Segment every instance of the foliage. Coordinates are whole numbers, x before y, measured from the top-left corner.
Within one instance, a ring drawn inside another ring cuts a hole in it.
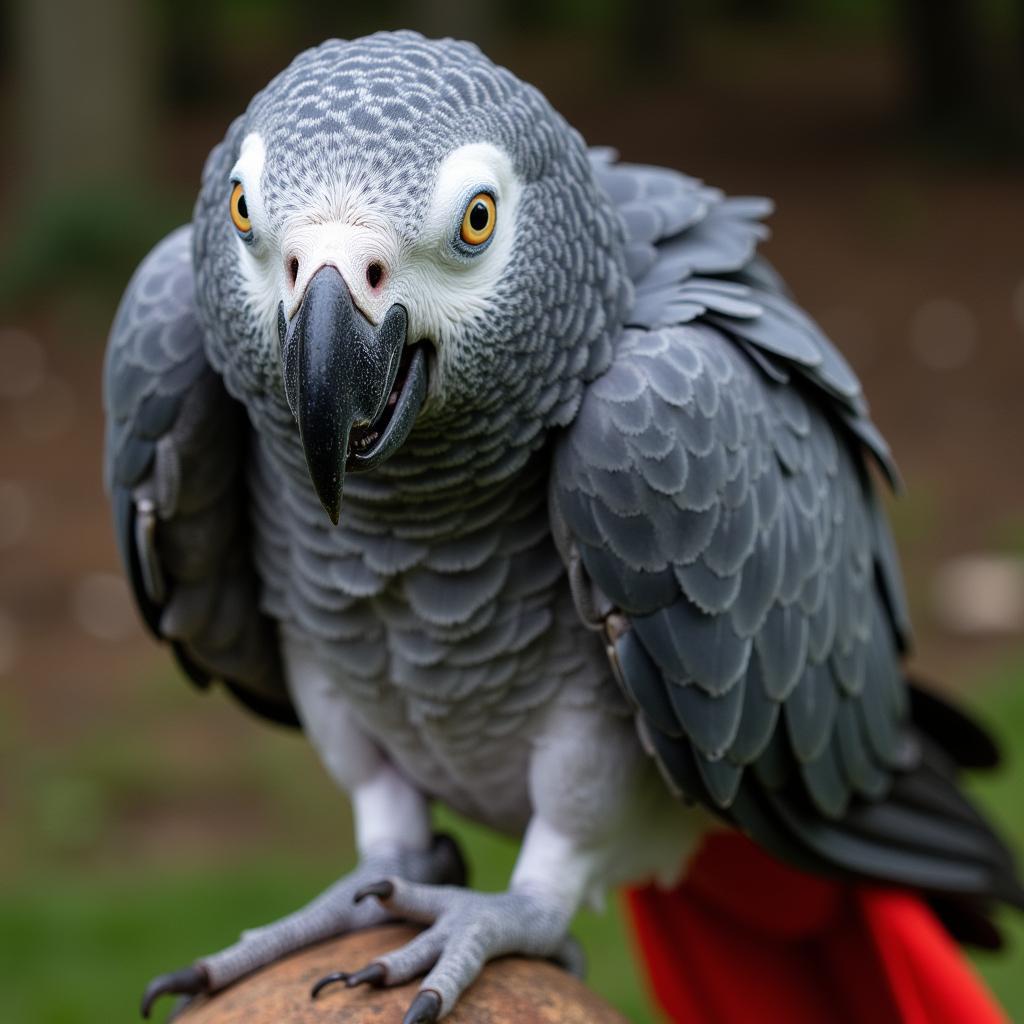
[[[0,259],[0,309],[13,308],[43,296],[84,286],[105,291],[119,290],[155,240],[190,217],[190,204],[175,196],[134,183],[122,185],[108,182],[80,185],[45,194],[27,204],[15,217]]]

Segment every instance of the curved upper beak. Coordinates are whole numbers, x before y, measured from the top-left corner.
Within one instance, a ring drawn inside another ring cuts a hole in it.
[[[338,269],[326,264],[310,278],[299,309],[288,323],[281,305],[278,320],[286,399],[298,426],[301,442],[314,490],[334,524],[338,522],[346,468],[369,468],[383,460],[404,441],[425,394],[425,378],[409,397],[408,379],[402,389],[404,397],[415,399],[415,409],[403,409],[401,437],[392,428],[400,410],[388,408],[406,343],[408,313],[401,304],[392,305],[377,328],[356,308],[349,290]],[[349,450],[353,426],[372,424],[390,411],[390,418],[371,450],[355,457]]]

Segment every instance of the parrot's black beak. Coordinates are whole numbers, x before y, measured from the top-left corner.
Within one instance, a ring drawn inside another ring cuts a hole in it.
[[[355,306],[350,291],[338,270],[326,264],[310,278],[301,305],[289,324],[282,305],[279,309],[279,331],[286,398],[296,420],[313,487],[334,525],[338,523],[345,472],[372,469],[396,451],[407,438],[426,395],[426,362],[422,345],[407,347],[407,313],[403,305],[392,305],[376,329]]]

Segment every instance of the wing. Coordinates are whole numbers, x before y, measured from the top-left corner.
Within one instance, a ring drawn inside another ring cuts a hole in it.
[[[186,674],[202,687],[219,678],[244,703],[272,719],[294,723],[294,714],[283,684],[275,628],[259,611],[259,588],[250,553],[245,474],[249,427],[244,409],[227,394],[220,379],[207,362],[195,310],[190,227],[181,228],[162,241],[139,266],[120,304],[108,343],[103,378],[106,421],[104,476],[113,509],[116,539],[142,617],[154,635],[169,642]]]
[[[636,283],[636,306],[607,371],[589,386],[577,418],[557,446],[552,473],[552,522],[583,617],[606,629],[617,675],[637,710],[639,732],[669,782],[682,796],[702,803],[784,858],[813,870],[841,871],[946,892],[1021,899],[1008,854],[953,786],[951,759],[913,726],[900,658],[909,634],[898,566],[866,465],[866,452],[895,477],[888,450],[869,420],[855,375],[754,253],[767,205],[760,200],[731,200],[673,172],[617,166],[598,156],[598,175],[622,212],[631,241],[630,264]]]

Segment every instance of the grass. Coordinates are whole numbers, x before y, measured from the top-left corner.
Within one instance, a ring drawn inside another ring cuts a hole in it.
[[[999,824],[1017,851],[1024,851],[1024,664],[1007,665],[994,675],[983,690],[977,708],[986,724],[992,728],[1002,744],[1005,762],[1002,770],[988,777],[973,780],[971,790]],[[1011,1019],[1015,1021],[1024,1020],[1024,915],[1004,910],[999,917],[1007,942],[1007,950],[999,954],[976,954],[974,960],[985,980],[999,996]]]
[[[196,717],[196,698],[180,687],[179,695],[153,705],[150,736],[172,737],[170,744],[116,743],[117,722],[58,753],[19,750],[15,728],[5,729],[0,749],[15,756],[13,777],[22,797],[6,809],[0,853],[4,889],[0,891],[0,984],[7,1008],[3,1019],[18,1024],[69,1024],[132,1019],[140,989],[149,976],[230,942],[241,928],[287,913],[336,877],[351,859],[351,830],[337,798],[303,743],[273,730],[239,727],[237,713],[223,701]],[[978,709],[1008,747],[1008,771],[972,787],[1022,850],[1024,837],[1024,663],[1009,666],[979,690]],[[637,1024],[656,1020],[634,966],[618,903],[612,900],[606,914],[582,914],[575,929],[589,953],[589,983]],[[491,890],[504,886],[515,854],[515,845],[443,812],[438,825],[459,835],[473,864],[475,885]],[[1024,1021],[1024,921],[1003,916],[1012,944],[1010,953],[975,957],[978,967],[1014,1019]],[[182,750],[180,737],[191,722],[197,737]],[[215,741],[222,728],[232,737],[230,744]],[[208,769],[206,792],[198,783]]]

